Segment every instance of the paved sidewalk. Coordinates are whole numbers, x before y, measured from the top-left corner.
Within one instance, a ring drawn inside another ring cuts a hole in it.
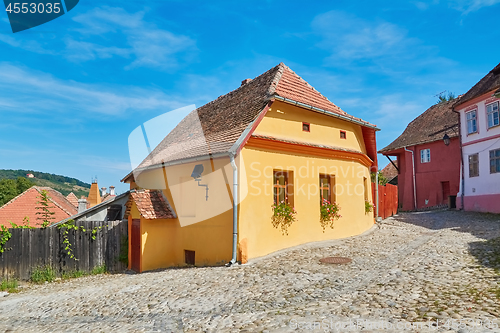
[[[25,288],[21,293],[0,297],[0,331],[38,332],[71,331],[102,331],[189,332],[193,331],[218,332],[288,332],[292,331],[341,332],[355,331],[372,332],[402,332],[406,323],[409,332],[412,323],[415,332],[500,332],[499,328],[489,329],[487,324],[500,325],[500,275],[494,271],[500,267],[500,237],[500,216],[496,215],[443,211],[418,213],[407,213],[384,220],[374,232],[354,238],[293,249],[243,266],[177,269],[140,274],[125,274],[93,276]],[[345,256],[354,260],[346,265],[319,264],[319,259],[328,256]],[[384,324],[387,329],[377,329],[373,324]],[[341,329],[340,324],[353,323]],[[463,325],[452,330],[451,325]],[[437,321],[440,325],[428,327]]]

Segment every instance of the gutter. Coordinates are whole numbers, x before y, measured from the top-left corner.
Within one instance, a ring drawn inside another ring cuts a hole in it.
[[[464,204],[464,194],[465,180],[464,171],[465,173],[464,166],[464,160],[463,149],[461,127],[461,119],[460,112],[455,110],[455,106],[452,106],[452,111],[458,114],[459,121],[458,125],[459,129],[459,142],[460,146],[461,162],[461,191],[460,195],[461,199],[461,210],[465,211]]]
[[[366,127],[374,129],[375,131],[379,131],[381,130],[377,127],[368,123],[358,120],[339,114],[329,111],[312,106],[302,103],[286,98],[282,97],[278,95],[274,95],[273,98],[290,104],[298,106],[315,111],[331,116],[360,125]]]
[[[237,262],[237,248],[238,226],[238,186],[238,171],[236,163],[234,158],[235,154],[229,154],[231,165],[233,169],[233,238],[232,257],[231,261],[225,266],[229,267]]]
[[[412,156],[412,161],[413,179],[414,198],[414,209],[417,210],[417,198],[416,193],[417,195],[416,188],[416,181],[415,168],[414,153],[412,150],[408,150],[405,145],[405,147],[403,147],[405,151],[410,152],[411,152]]]

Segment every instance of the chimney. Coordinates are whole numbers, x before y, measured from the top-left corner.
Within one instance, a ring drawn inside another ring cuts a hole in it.
[[[241,86],[242,86],[250,82],[252,79],[248,78],[249,79],[246,79],[241,82]]]
[[[80,213],[86,210],[87,208],[87,201],[84,197],[78,200],[78,213]]]
[[[109,189],[110,190],[109,194],[112,196],[116,195],[115,194],[115,188],[114,186],[110,186]]]
[[[102,187],[101,189],[102,193],[103,198],[104,197],[106,193],[106,189],[108,189],[106,187]]]

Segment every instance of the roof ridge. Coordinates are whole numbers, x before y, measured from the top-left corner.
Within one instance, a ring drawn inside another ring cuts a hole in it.
[[[34,188],[36,188],[36,186],[33,186],[27,189],[23,192],[18,195],[10,200],[2,206],[0,208],[1,209],[5,207],[10,204],[16,200],[20,197],[22,196],[30,190]]]

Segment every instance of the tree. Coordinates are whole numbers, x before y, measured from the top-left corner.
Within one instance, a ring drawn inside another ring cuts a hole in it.
[[[41,220],[42,222],[41,226],[44,228],[50,225],[55,218],[53,215],[56,214],[49,209],[54,208],[51,204],[50,198],[47,191],[43,190],[41,190],[39,198],[40,200],[36,203],[39,205],[35,207],[38,211],[37,210],[36,215],[41,215],[37,217],[37,220]]]
[[[18,195],[22,193],[34,185],[31,181],[24,177],[18,177],[17,180],[11,179],[4,179],[0,180],[0,207],[6,203]]]
[[[449,92],[447,96],[444,92],[440,94],[439,93],[438,100],[437,104],[444,103],[449,101],[455,99],[455,97],[454,93],[450,92]]]
[[[387,184],[388,183],[388,179],[383,175],[381,171],[378,171],[378,183],[383,186]],[[371,173],[371,180],[374,184],[375,182],[376,174],[374,173],[375,172]]]

